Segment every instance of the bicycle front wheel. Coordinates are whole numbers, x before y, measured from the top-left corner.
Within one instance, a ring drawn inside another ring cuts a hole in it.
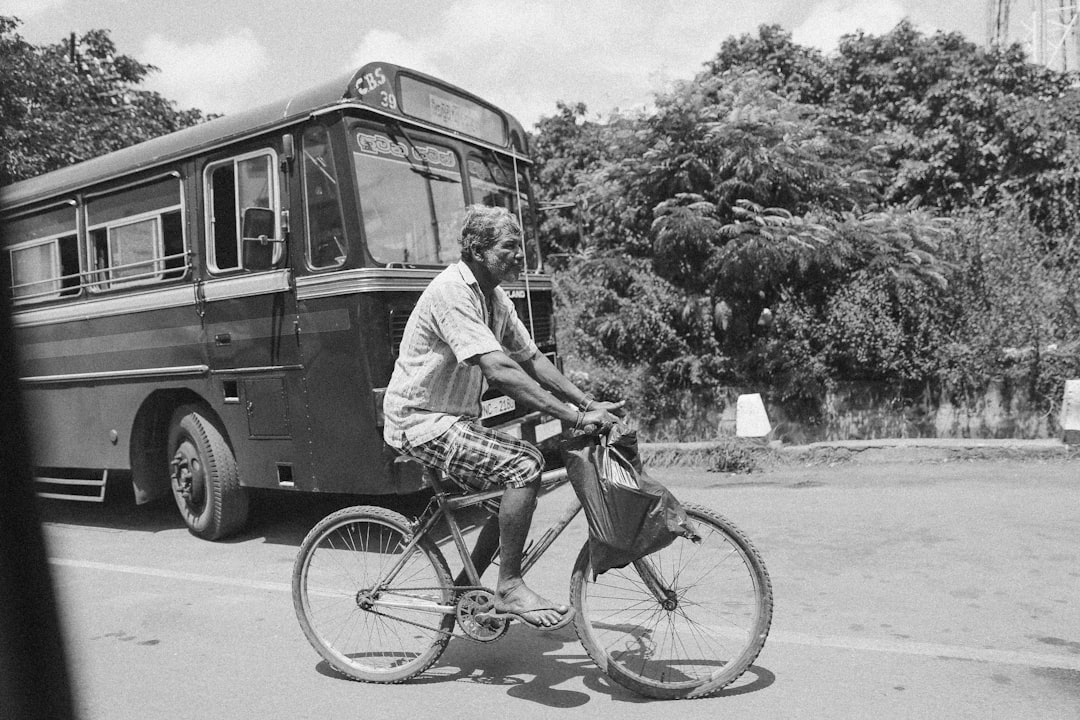
[[[771,623],[773,598],[771,582],[760,556],[745,535],[724,517],[704,507],[689,504],[683,505],[702,538],[698,544],[680,537],[667,547],[623,569],[613,569],[593,579],[587,542],[579,554],[571,580],[571,601],[575,609],[575,629],[588,654],[613,681],[637,693],[654,698],[667,699],[709,696],[733,682],[749,668],[763,647]]]
[[[362,506],[343,509],[325,517],[310,531],[301,546],[293,568],[292,591],[297,618],[309,642],[331,667],[354,680],[385,683],[401,682],[426,670],[439,658],[448,643],[454,623],[454,588],[444,556],[431,541],[423,537],[409,550],[412,533],[408,521],[398,513],[380,507]]]

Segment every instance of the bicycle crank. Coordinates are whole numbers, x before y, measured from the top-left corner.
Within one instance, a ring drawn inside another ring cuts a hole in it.
[[[469,638],[481,642],[492,642],[499,639],[505,635],[509,628],[509,622],[505,619],[480,616],[485,613],[489,613],[494,607],[492,591],[485,589],[474,589],[461,593],[458,599],[456,614],[458,626]]]

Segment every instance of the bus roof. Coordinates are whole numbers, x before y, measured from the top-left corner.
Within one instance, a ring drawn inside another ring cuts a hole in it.
[[[131,174],[176,160],[298,120],[312,113],[341,104],[367,104],[384,113],[407,115],[376,104],[374,95],[369,99],[364,97],[365,77],[370,79],[376,68],[386,76],[386,83],[397,91],[399,71],[432,85],[448,89],[464,100],[494,110],[510,125],[507,144],[524,148],[527,141],[521,125],[512,117],[499,111],[482,100],[429,76],[388,63],[369,63],[360,69],[262,106],[228,115],[0,188],[0,211],[6,211],[73,193],[103,181]]]

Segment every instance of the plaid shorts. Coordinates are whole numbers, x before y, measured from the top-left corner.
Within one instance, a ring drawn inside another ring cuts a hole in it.
[[[544,467],[544,460],[539,450],[533,445],[496,430],[484,427],[478,420],[460,419],[438,437],[413,448],[406,440],[402,448],[404,453],[476,490],[483,491],[497,485],[519,488],[539,479]]]

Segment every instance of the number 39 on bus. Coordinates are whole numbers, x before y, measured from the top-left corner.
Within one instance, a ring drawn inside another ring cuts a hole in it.
[[[555,358],[551,279],[542,269],[537,245],[526,132],[514,118],[482,99],[434,78],[386,63],[370,63],[355,72],[264,107],[230,115],[0,189],[0,222],[3,232],[0,285],[9,295],[40,496],[99,502],[116,482],[131,482],[138,503],[172,496],[192,534],[216,540],[244,528],[252,489],[378,495],[414,493],[422,486],[417,464],[399,461],[381,440],[381,403],[407,319],[418,295],[443,266],[458,260],[460,227],[467,204],[501,205],[520,215],[527,245],[527,270],[507,289],[541,350]],[[551,450],[562,424],[553,418],[521,408],[492,389],[476,400],[488,422]]]

